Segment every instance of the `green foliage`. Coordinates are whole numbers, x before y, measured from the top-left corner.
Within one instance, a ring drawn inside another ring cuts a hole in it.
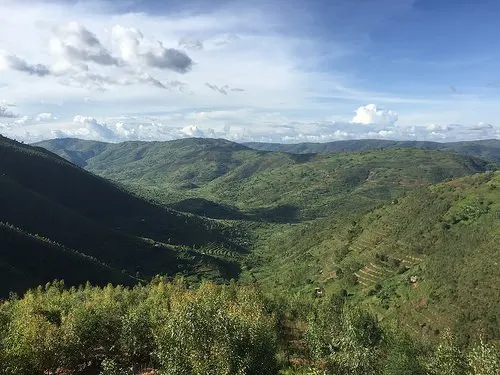
[[[306,333],[306,338],[312,357],[318,360],[330,354],[332,350],[332,343],[335,337],[340,335],[342,327],[342,317],[345,301],[345,297],[341,295],[334,295],[333,297],[329,297],[320,301],[316,309],[313,309],[308,319],[308,329]]]
[[[469,368],[468,374],[473,375],[496,375],[500,370],[500,351],[493,345],[485,342],[483,338],[481,337],[479,342],[474,345],[467,355],[467,360]]]
[[[382,372],[383,375],[422,375],[426,374],[421,358],[426,353],[420,342],[413,340],[407,335],[401,332],[398,326],[390,329],[386,329],[385,338],[385,359]]]
[[[454,336],[450,330],[445,330],[440,342],[431,357],[427,365],[428,373],[432,375],[461,375],[467,373],[467,367],[465,355],[456,344]]]
[[[0,374],[7,375],[87,371],[104,375],[135,374],[141,369],[150,368],[161,374],[215,374],[238,375],[277,374],[280,368],[291,368],[285,374],[323,374],[347,375],[358,374],[397,375],[443,374],[492,375],[498,372],[499,350],[492,344],[481,339],[468,350],[460,346],[448,331],[436,347],[426,346],[395,329],[384,326],[371,314],[352,305],[345,293],[319,300],[309,306],[310,315],[305,329],[287,336],[283,330],[284,325],[300,327],[301,317],[284,301],[265,298],[257,289],[232,283],[226,287],[206,282],[195,288],[190,287],[184,278],[178,278],[168,284],[157,277],[151,284],[130,288],[107,286],[103,288],[89,285],[67,289],[62,282],[55,282],[28,292],[21,299],[13,298],[0,303]],[[301,366],[290,367],[291,361],[278,360],[299,354],[292,347],[298,341],[302,341],[310,356],[303,357]],[[283,338],[290,341],[288,346],[278,345]]]
[[[491,287],[499,280],[496,264],[500,217],[499,173],[485,173],[457,178],[497,167],[485,160],[443,152],[421,150],[445,145],[408,143],[388,145],[383,142],[355,142],[343,145],[356,152],[323,155],[258,152],[224,140],[180,140],[172,142],[130,142],[114,145],[68,140],[44,143],[60,155],[116,183],[93,176],[46,151],[0,138],[0,249],[0,293],[20,292],[58,276],[71,286],[88,280],[103,286],[110,282],[130,285],[158,274],[151,284],[130,289],[119,287],[80,287],[67,290],[58,282],[0,304],[0,358],[5,374],[21,373],[29,375],[52,369],[85,367],[104,374],[130,373],[149,366],[170,374],[275,374],[278,366],[295,368],[299,373],[350,374],[488,374],[498,372],[498,350],[489,342],[499,338],[498,290]],[[483,141],[476,149],[464,144],[448,146],[468,154],[493,155],[495,144]],[[265,297],[252,288],[201,283],[200,290],[188,287],[208,278],[222,282],[239,277],[238,283],[262,287]],[[435,347],[431,343],[449,326],[457,335]],[[170,284],[164,275],[186,274]],[[477,344],[477,332],[484,332],[485,341]],[[312,299],[318,286],[323,293],[322,298]],[[398,332],[386,329],[399,321]],[[128,193],[121,185],[147,199]],[[385,150],[365,151],[376,146]]]
[[[163,369],[169,374],[227,374],[275,374],[276,337],[273,320],[266,316],[263,305],[251,294],[244,290],[238,290],[232,298],[211,284],[203,284],[197,294],[172,304],[167,316],[161,319],[160,328],[155,340],[157,344],[156,356]]]
[[[266,311],[260,295],[251,288],[224,287],[209,283],[202,284],[199,289],[189,289],[179,280],[171,284],[160,281],[150,285],[131,289],[109,286],[102,288],[88,286],[66,291],[56,283],[27,293],[21,300],[4,302],[1,306],[2,322],[0,353],[2,360],[2,374],[36,374],[63,368],[73,371],[88,366],[99,368],[102,374],[123,374],[142,367],[151,366],[169,374],[276,374],[276,350],[277,339],[274,317]],[[47,312],[57,313],[59,319],[53,320]]]
[[[328,369],[336,374],[379,374],[380,358],[381,360],[380,345],[383,337],[382,330],[374,317],[350,305],[345,305],[343,296],[337,296],[330,300],[325,300],[309,318],[309,326],[306,336],[309,347],[314,358],[318,361],[324,363]]]
[[[333,212],[344,211],[362,212],[394,197],[406,187],[485,170],[488,163],[480,159],[458,156],[454,154],[416,149],[392,149],[368,151],[363,147],[350,149],[351,153],[320,155],[297,155],[274,152],[259,152],[229,141],[208,139],[186,139],[166,142],[129,142],[117,144],[95,145],[99,150],[94,153],[86,151],[94,147],[87,141],[66,140],[46,141],[39,144],[67,158],[69,151],[86,154],[85,169],[125,185],[146,198],[162,203],[167,203],[180,210],[185,210],[208,217],[279,222],[296,222],[301,219],[328,216]]]

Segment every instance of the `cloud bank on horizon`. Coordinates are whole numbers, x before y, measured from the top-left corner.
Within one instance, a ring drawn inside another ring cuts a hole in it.
[[[218,137],[238,141],[292,142],[316,142],[358,138],[376,138],[451,141],[473,139],[500,138],[500,114],[497,109],[500,93],[497,74],[500,51],[490,48],[499,36],[491,32],[500,3],[488,0],[465,5],[446,0],[438,3],[431,0],[363,0],[359,2],[315,0],[306,4],[297,0],[262,2],[216,1],[204,6],[189,0],[170,8],[153,1],[120,3],[108,0],[95,0],[90,2],[31,0],[0,0],[0,134],[28,142],[57,137],[76,137],[114,142],[126,140],[166,140],[185,137]],[[466,29],[454,27],[465,23],[471,26]]]

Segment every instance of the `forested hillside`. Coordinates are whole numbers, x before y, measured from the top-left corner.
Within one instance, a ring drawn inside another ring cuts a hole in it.
[[[446,326],[455,329],[464,342],[481,332],[491,338],[500,338],[500,291],[497,286],[499,278],[498,265],[500,261],[500,173],[487,173],[461,178],[415,190],[381,207],[359,216],[346,214],[324,219],[298,227],[278,227],[257,246],[254,255],[260,254],[261,259],[252,276],[266,289],[273,289],[274,293],[285,295],[295,294],[302,295],[313,294],[316,287],[322,287],[329,294],[347,290],[359,303],[383,319],[400,320],[402,327],[415,334],[430,337],[437,336]]]
[[[107,180],[91,174],[75,166],[44,149],[28,146],[0,137],[0,222],[11,225],[11,230],[2,229],[2,250],[0,258],[4,266],[37,282],[44,282],[66,275],[59,272],[41,274],[32,268],[50,270],[50,257],[36,259],[35,254],[41,248],[47,248],[47,242],[26,240],[34,235],[55,243],[49,247],[54,254],[68,248],[69,252],[61,255],[61,271],[70,266],[64,261],[81,254],[91,257],[119,272],[146,279],[158,273],[173,275],[178,272],[198,275],[198,271],[213,272],[215,277],[229,277],[237,275],[238,266],[194,250],[194,248],[225,248],[235,252],[244,251],[236,230],[219,223],[184,214],[149,203],[135,196]],[[88,279],[93,282],[125,280],[126,276],[107,279],[98,275],[97,268]],[[23,263],[7,258],[8,251],[21,253],[21,248],[25,255]],[[0,293],[4,294],[16,287],[3,284]],[[13,242],[13,226],[20,241]],[[93,262],[86,261],[87,267],[91,267]]]
[[[297,154],[255,151],[229,141],[204,139],[186,139],[168,142],[132,142],[109,144],[96,155],[87,158],[85,168],[120,183],[146,198],[180,210],[237,223],[246,228],[250,238],[251,254],[239,260],[243,270],[241,281],[259,284],[264,291],[299,301],[310,298],[318,286],[331,294],[345,290],[381,319],[396,320],[405,317],[404,330],[434,339],[443,328],[462,326],[463,342],[469,342],[468,335],[482,328],[488,331],[488,337],[499,337],[492,301],[498,299],[498,294],[484,286],[495,282],[496,272],[486,260],[494,258],[499,249],[496,243],[496,204],[500,202],[498,191],[491,187],[498,176],[484,171],[497,168],[494,162],[456,153],[393,146],[380,150],[319,154]],[[466,194],[486,210],[477,225],[444,227],[445,215]],[[58,140],[45,142],[57,148],[66,145],[73,151],[92,147],[87,141]],[[444,192],[438,183],[445,180],[463,184],[463,192]],[[480,275],[463,266],[467,262],[476,262],[477,269],[485,270]],[[457,178],[478,173],[474,184]],[[467,296],[475,288],[471,285],[479,285],[475,303]],[[433,272],[445,262],[448,273]],[[409,284],[410,276],[415,276],[420,281]],[[454,247],[460,247],[460,253],[452,252]]]
[[[172,204],[178,209],[208,216],[220,216],[220,210],[237,215],[245,214],[256,219],[285,221],[326,216],[338,210],[362,211],[376,204],[390,200],[408,188],[494,168],[493,164],[482,159],[445,152],[413,149],[395,149],[322,155],[295,155],[283,153],[254,151],[238,144],[223,140],[203,139],[184,139],[166,142],[128,142],[117,144],[108,144],[99,154],[86,159],[85,168],[89,171],[123,184],[144,196],[162,203]],[[47,141],[43,144],[62,155],[69,153],[64,145],[73,151],[90,148],[88,141],[68,140]]]

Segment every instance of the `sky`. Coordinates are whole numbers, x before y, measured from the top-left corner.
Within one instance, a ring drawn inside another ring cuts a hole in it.
[[[0,0],[0,134],[26,142],[65,137],[74,137],[112,142],[132,140],[167,140],[186,137],[224,138],[229,140],[291,143],[370,138],[449,141],[500,138],[500,28],[497,21],[500,5],[498,0],[268,0],[155,1],[123,0]]]

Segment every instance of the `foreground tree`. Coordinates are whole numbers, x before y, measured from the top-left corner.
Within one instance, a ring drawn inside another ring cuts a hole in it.
[[[467,365],[466,358],[461,349],[457,346],[455,338],[450,329],[445,330],[435,351],[427,363],[427,370],[430,375],[463,375],[467,374]]]
[[[469,375],[495,375],[500,373],[500,354],[495,346],[489,344],[484,341],[483,337],[481,337],[479,343],[473,346],[471,350],[467,355],[467,362],[469,366]]]

